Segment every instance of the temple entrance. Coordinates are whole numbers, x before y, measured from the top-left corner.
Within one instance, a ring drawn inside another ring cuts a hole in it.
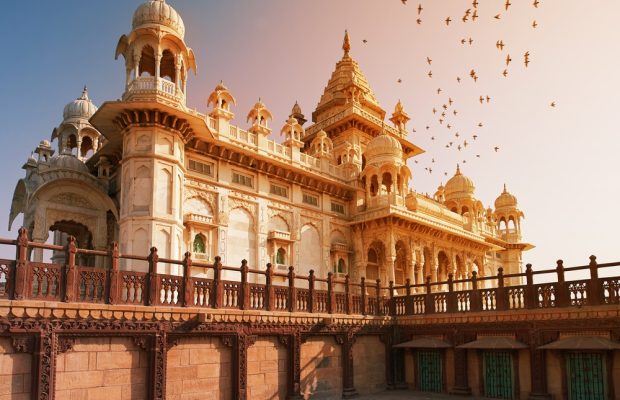
[[[54,245],[66,246],[68,237],[73,235],[76,239],[76,247],[83,249],[93,249],[92,240],[93,236],[88,227],[80,223],[74,221],[62,220],[54,223],[49,229],[50,234],[49,236]],[[76,254],[76,265],[83,266],[95,266],[95,257],[83,254]],[[66,262],[65,257],[65,251],[53,251],[50,258],[52,263],[57,264],[63,264]]]
[[[483,354],[483,367],[484,389],[484,395],[491,398],[514,399],[514,376],[512,354],[510,351],[485,351]]]
[[[567,354],[566,359],[566,364],[568,388],[568,398],[571,400],[602,400],[607,398],[607,389],[605,383],[604,355],[600,353],[572,352]]]
[[[435,350],[421,350],[416,352],[417,358],[417,369],[418,373],[417,378],[418,379],[417,386],[418,390],[425,392],[443,392],[443,370],[442,355],[441,351]]]

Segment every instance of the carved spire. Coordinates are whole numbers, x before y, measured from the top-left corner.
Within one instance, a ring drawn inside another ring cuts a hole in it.
[[[350,41],[349,37],[348,32],[349,31],[345,30],[345,35],[344,37],[342,49],[344,50],[344,57],[348,57],[351,45],[350,47]]]

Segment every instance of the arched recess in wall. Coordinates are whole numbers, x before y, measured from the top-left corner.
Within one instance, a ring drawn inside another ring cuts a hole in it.
[[[367,258],[366,274],[365,275],[367,284],[372,285],[376,284],[376,279],[380,279],[380,273],[382,268],[385,250],[383,243],[379,241],[374,241],[369,247],[366,254]]]
[[[443,250],[438,253],[437,257],[438,267],[437,277],[437,281],[443,282],[447,280],[448,276],[449,264],[449,259],[446,253]]]
[[[184,202],[183,206],[183,210],[185,214],[195,214],[205,216],[213,216],[213,211],[212,207],[208,202],[203,199],[199,197],[195,196],[188,199]]]
[[[170,214],[172,211],[172,175],[168,168],[161,168],[158,174],[157,185],[156,209],[158,213],[165,214]]]
[[[312,268],[318,276],[322,270],[321,256],[322,252],[319,233],[316,227],[311,224],[304,224],[301,229],[301,236],[299,256],[299,266],[296,270],[296,273],[300,275],[307,276]]]
[[[290,229],[285,219],[278,215],[276,215],[269,219],[268,229],[269,231],[273,231],[290,232]]]
[[[395,285],[404,285],[408,269],[408,259],[410,259],[409,252],[405,243],[400,239],[395,246],[396,255],[395,264]]]
[[[229,220],[227,238],[227,250],[226,265],[240,267],[242,259],[246,259],[250,268],[257,268],[256,261],[256,239],[253,218],[247,210],[239,207],[232,210],[229,215]]]
[[[133,190],[133,207],[135,211],[148,211],[152,192],[151,187],[150,169],[146,166],[142,165],[137,168],[135,178],[135,184]]]
[[[148,234],[146,230],[142,228],[135,229],[131,237],[131,247],[130,252],[134,255],[138,255],[147,256],[149,253],[149,245]]]

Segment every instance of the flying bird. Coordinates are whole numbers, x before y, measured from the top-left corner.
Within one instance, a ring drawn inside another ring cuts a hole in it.
[[[481,95],[479,98],[480,104],[483,104],[484,100],[484,97]]]
[[[473,135],[473,139],[476,140],[478,136],[477,135]]]
[[[461,40],[461,44],[465,44],[466,43],[466,39],[464,38],[462,39]]]
[[[460,144],[457,146],[458,151],[461,151],[461,147],[462,148]]]
[[[437,94],[440,94],[442,90],[440,89],[442,88],[438,88],[437,90]]]
[[[416,20],[417,24],[421,24],[422,20],[419,18]]]
[[[453,104],[453,100],[449,97],[448,104],[451,105]]]
[[[503,40],[498,40],[496,43],[496,48],[497,48],[501,51],[503,50],[504,46]]]
[[[507,11],[509,7],[511,4],[509,0],[506,0],[505,5],[505,10]]]
[[[399,78],[397,81],[398,83],[402,83],[402,79]]]
[[[477,154],[476,157],[479,158],[480,158],[480,154]]]
[[[443,117],[447,116],[446,115],[445,111],[441,113],[441,116]]]
[[[430,59],[427,55],[426,60],[429,65],[431,65],[432,61],[432,59]]]
[[[361,41],[365,44],[368,42],[366,41],[368,40],[364,39]]]
[[[535,19],[532,24],[532,27],[535,28],[539,25],[538,24]]]
[[[504,70],[502,73],[503,76],[506,77],[507,77],[508,73],[508,71],[509,70],[505,69]]]
[[[428,75],[429,78],[432,78],[432,71],[429,71],[427,75]]]
[[[457,113],[457,110],[453,110],[453,113],[456,117]]]
[[[468,40],[469,45],[472,45],[473,41],[474,40],[470,37]]]
[[[402,4],[405,5],[406,5],[407,0],[401,0]]]
[[[506,58],[506,66],[510,65],[508,64],[513,60],[510,57],[509,53]]]
[[[455,136],[456,137],[458,138],[460,136],[458,131],[457,133],[456,131]]]
[[[498,14],[493,17],[498,20],[501,18],[501,14]]]
[[[476,0],[474,0],[472,3],[473,8],[477,8],[478,4],[478,1]]]
[[[443,119],[439,119],[439,123],[442,124],[443,124]]]
[[[526,68],[528,67],[529,61],[530,63],[529,57],[530,55],[528,50],[524,55],[524,63]]]
[[[435,137],[433,136],[432,135],[431,140],[435,140]]]
[[[556,102],[554,101],[552,101],[550,105],[552,107],[556,107]]]
[[[499,149],[499,147],[497,146],[494,147],[495,152],[497,152]]]
[[[486,102],[489,103],[491,99],[487,94],[486,98]]]
[[[447,17],[445,20],[447,26],[449,26],[450,22],[452,21],[450,17]]]
[[[418,6],[417,10],[418,14],[419,16],[423,10],[423,8],[421,2]]]
[[[465,148],[466,146],[467,148],[468,142],[466,140],[465,140],[463,144]]]
[[[462,22],[464,22],[464,23],[468,21],[468,16],[466,15],[465,14],[462,18]]]
[[[446,104],[443,104],[442,106],[444,110],[448,110],[446,109],[448,108]]]
[[[451,129],[451,125],[449,124],[447,124],[447,129]]]
[[[481,121],[478,125],[478,127],[483,127],[483,123]]]
[[[471,9],[468,8],[465,12],[466,13],[463,15],[468,16],[471,14]]]
[[[461,78],[459,77],[456,78],[456,79],[459,84],[461,82]]]
[[[534,0],[533,5],[535,8],[538,8],[539,3],[540,4],[539,0]]]
[[[475,21],[478,17],[477,9],[475,9],[472,15],[472,21]]]
[[[433,108],[432,111],[434,115],[437,111],[436,108]]]
[[[429,130],[430,128],[430,126],[426,126],[426,130]]]

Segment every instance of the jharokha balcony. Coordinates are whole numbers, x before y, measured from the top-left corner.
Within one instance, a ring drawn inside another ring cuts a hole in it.
[[[176,104],[185,104],[185,96],[183,91],[176,83],[166,79],[153,76],[141,76],[128,83],[126,90],[123,96],[123,101],[151,101],[162,100]]]
[[[424,284],[413,284],[407,279],[405,285],[383,284],[380,280],[368,281],[363,277],[354,283],[347,274],[340,280],[331,271],[325,278],[315,276],[313,269],[308,276],[297,275],[292,265],[286,273],[276,272],[270,263],[265,269],[251,268],[244,259],[240,266],[223,266],[218,256],[212,264],[195,261],[188,252],[182,261],[160,258],[156,248],[152,248],[149,255],[120,255],[116,242],[108,252],[76,248],[74,237],[69,237],[66,247],[28,241],[27,231],[22,228],[17,240],[0,239],[0,244],[16,247],[16,259],[0,259],[0,299],[15,300],[41,300],[63,302],[150,306],[185,307],[197,307],[207,309],[228,309],[393,317],[420,316],[435,314],[543,309],[620,304],[620,277],[599,278],[599,271],[620,265],[616,263],[597,264],[595,256],[591,256],[588,266],[564,267],[562,261],[558,261],[556,269],[534,271],[529,263],[524,274],[503,274],[501,267],[496,276],[479,277],[474,270],[470,279],[454,281],[450,273],[446,281],[432,283],[429,276]],[[34,262],[29,260],[29,255],[35,248],[65,253],[65,264]],[[182,273],[178,275],[158,274],[158,264],[177,265]],[[565,273],[576,271],[589,272],[590,278],[570,281],[565,281]],[[122,264],[129,266],[133,263],[147,264],[149,269],[145,272],[119,269]],[[534,283],[535,276],[553,274],[556,278],[555,282]],[[78,265],[77,259],[100,263],[106,267]],[[224,270],[227,276],[239,275],[237,280],[222,280]],[[509,286],[508,282],[526,282]]]

